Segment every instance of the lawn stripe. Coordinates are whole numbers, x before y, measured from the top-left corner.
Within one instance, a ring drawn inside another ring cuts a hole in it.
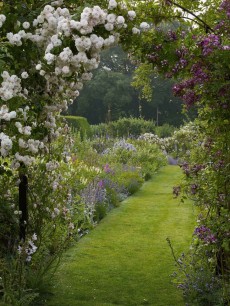
[[[74,246],[69,249],[64,256],[63,261],[57,273],[56,280],[52,289],[53,297],[44,305],[85,306],[128,305],[180,306],[184,305],[180,294],[171,283],[170,275],[176,269],[166,239],[169,236],[178,254],[187,249],[191,240],[195,217],[191,203],[180,204],[179,199],[174,199],[172,193],[172,187],[181,181],[181,173],[178,166],[166,166],[151,180],[145,183],[137,193],[123,202],[120,207],[113,210],[93,231],[83,238]]]

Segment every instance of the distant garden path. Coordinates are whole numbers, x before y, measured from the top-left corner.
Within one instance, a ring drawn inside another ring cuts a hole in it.
[[[113,210],[91,233],[86,236],[75,246],[69,249],[65,255],[63,263],[58,270],[55,284],[52,290],[53,296],[45,305],[66,306],[80,306],[127,305],[180,306],[184,305],[180,294],[171,283],[170,275],[175,269],[174,263],[165,238],[170,238],[178,255],[188,248],[193,231],[195,216],[191,203],[180,204],[179,200],[173,198],[172,187],[180,182],[181,172],[178,166],[166,166],[151,180],[145,183],[139,192],[122,203],[120,207]]]

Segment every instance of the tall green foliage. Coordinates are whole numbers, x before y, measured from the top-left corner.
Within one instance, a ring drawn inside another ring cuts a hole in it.
[[[88,136],[88,138],[91,134],[91,131],[90,126],[86,118],[78,116],[64,116],[64,117],[72,130],[80,133],[81,137]]]
[[[200,210],[199,222],[194,232],[194,246],[187,260],[184,256],[177,263],[185,277],[180,287],[184,292],[187,303],[193,305],[229,305],[230,247],[229,241],[230,191],[230,162],[229,158],[230,138],[229,120],[230,116],[229,93],[230,86],[229,79],[230,72],[229,61],[230,5],[228,0],[221,1],[215,0],[207,1],[167,0],[155,2],[147,1],[136,3],[140,18],[145,17],[150,23],[150,30],[143,33],[140,41],[132,44],[124,40],[124,45],[143,62],[148,63],[154,71],[166,78],[178,81],[173,87],[174,94],[183,99],[185,111],[195,107],[198,113],[198,119],[196,120],[197,132],[195,139],[191,143],[191,149],[184,158],[185,162],[182,166],[185,173],[185,182],[183,186],[187,196],[192,198]],[[166,26],[173,21],[179,21],[179,27],[169,31]],[[178,193],[179,187],[174,190]]]
[[[130,117],[132,118],[122,118],[116,121],[110,122],[107,124],[92,125],[92,130],[94,135],[106,136],[115,137],[127,137],[132,136],[136,137],[139,136],[144,133],[149,132],[154,132],[155,130],[155,122],[151,121],[144,120],[143,118],[134,118]]]

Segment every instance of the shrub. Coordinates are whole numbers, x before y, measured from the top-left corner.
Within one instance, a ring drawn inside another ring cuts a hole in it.
[[[175,131],[175,127],[171,125],[167,124],[163,124],[162,126],[158,126],[155,128],[155,132],[158,137],[163,138],[172,136],[174,131]]]
[[[130,161],[132,157],[135,153],[136,152],[136,148],[130,143],[123,139],[116,141],[111,148],[108,148],[103,151],[102,154],[104,157],[105,162],[108,162],[118,164],[126,164]]]
[[[97,136],[90,140],[92,141],[90,142],[94,150],[95,148],[96,152],[100,154],[108,148],[110,148],[112,147],[114,143],[114,139],[110,137],[103,137]]]
[[[91,128],[86,118],[78,116],[63,116],[67,121],[68,123],[71,127],[73,131],[79,131],[82,138],[85,136],[89,137],[91,134]]]
[[[137,151],[135,155],[133,155],[132,161],[131,161],[134,166],[142,168],[141,169],[142,176],[146,179],[144,180],[146,180],[150,178],[160,167],[167,164],[167,161],[165,156],[160,149],[158,145],[141,139],[137,140],[132,140],[133,143],[137,149]]]
[[[125,187],[130,195],[131,195],[137,191],[139,190],[144,181],[140,173],[135,168],[134,170],[130,169],[125,169],[125,171],[121,172],[117,178],[118,182],[120,185]]]
[[[114,137],[127,137],[132,136],[136,137],[144,133],[149,132],[154,132],[155,130],[155,123],[152,121],[147,121],[142,118],[122,118],[116,121],[112,122],[108,124],[101,124],[97,126],[93,126],[93,133],[97,135],[100,135]]]
[[[184,253],[177,259],[173,250],[169,239],[167,239],[170,245],[178,270],[171,275],[178,289],[182,291],[183,295],[186,305],[203,306],[221,306],[226,305],[222,297],[222,282],[221,277],[213,273],[215,269],[214,264],[211,259],[212,247],[210,247],[210,251],[208,254],[209,260],[204,260],[207,256],[205,252],[201,255],[194,252],[194,250],[185,255]],[[196,248],[200,249],[200,246],[196,246]],[[228,290],[226,287],[226,291]]]
[[[123,139],[116,141],[113,146],[104,150],[102,159],[103,159],[105,163],[116,164],[122,164],[135,169],[136,167],[141,174],[146,180],[150,178],[154,172],[162,166],[166,165],[167,161],[165,156],[160,148],[160,146],[147,140],[141,138],[137,140],[135,139],[126,139],[128,140]]]
[[[109,125],[105,123],[101,123],[97,125],[91,125],[91,129],[93,137],[98,136],[100,139],[109,135],[108,126]]]

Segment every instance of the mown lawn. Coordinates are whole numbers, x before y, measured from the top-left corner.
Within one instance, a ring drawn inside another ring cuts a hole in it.
[[[120,207],[113,210],[94,230],[66,252],[53,284],[51,298],[42,305],[69,306],[75,306],[131,305],[178,306],[184,305],[180,294],[171,282],[170,274],[176,269],[166,239],[170,238],[178,255],[183,251],[187,249],[190,243],[195,222],[195,215],[191,203],[180,204],[179,200],[173,198],[172,187],[180,182],[181,174],[179,167],[175,166],[166,166],[150,181],[146,182],[138,193],[124,201]]]

